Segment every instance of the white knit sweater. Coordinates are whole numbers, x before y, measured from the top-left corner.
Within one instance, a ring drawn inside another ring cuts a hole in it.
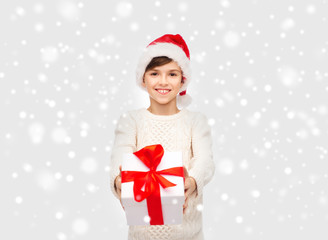
[[[183,224],[177,225],[129,226],[129,239],[144,240],[166,239],[173,240],[199,240],[203,239],[202,222],[202,208],[203,188],[210,180],[214,173],[215,167],[212,152],[212,141],[211,130],[205,115],[199,112],[194,112],[184,109],[177,113],[172,115],[156,115],[150,112],[145,108],[139,108],[141,109],[128,111],[121,115],[115,130],[115,139],[111,154],[110,173],[111,188],[115,196],[118,197],[114,187],[114,180],[119,174],[119,165],[121,165],[122,154],[135,152],[148,145],[161,144],[165,151],[182,151],[183,161],[184,166],[188,169],[189,175],[196,179],[197,189],[189,198],[188,205],[183,217]]]

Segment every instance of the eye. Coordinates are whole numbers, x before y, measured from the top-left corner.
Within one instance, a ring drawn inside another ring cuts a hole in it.
[[[149,75],[152,75],[154,76],[158,73],[154,72]]]
[[[169,74],[172,76],[177,76],[177,74],[173,73]]]

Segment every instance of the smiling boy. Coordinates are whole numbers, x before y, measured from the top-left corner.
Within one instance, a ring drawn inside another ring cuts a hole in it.
[[[150,239],[165,239],[176,240],[180,239],[197,240],[203,240],[202,213],[199,209],[203,202],[203,188],[213,177],[215,167],[212,152],[212,141],[211,130],[205,115],[199,112],[189,111],[186,107],[190,102],[190,98],[185,92],[190,81],[189,50],[183,38],[178,34],[174,35],[166,34],[150,43],[140,59],[137,68],[136,76],[138,85],[149,94],[150,107],[129,111],[121,115],[115,130],[115,139],[111,157],[110,172],[111,188],[115,196],[120,200],[121,186],[121,178],[120,167],[123,153],[133,153],[148,145],[161,144],[165,151],[181,151],[185,174],[185,202],[183,208],[183,224],[171,225],[129,226],[129,239],[143,240]],[[177,107],[177,103],[183,106],[181,110]]]

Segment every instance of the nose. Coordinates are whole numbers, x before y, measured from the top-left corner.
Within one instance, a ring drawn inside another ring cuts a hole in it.
[[[166,85],[168,82],[167,77],[164,73],[160,78],[159,83],[162,85]]]

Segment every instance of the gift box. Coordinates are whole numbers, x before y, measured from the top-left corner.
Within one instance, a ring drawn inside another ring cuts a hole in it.
[[[126,215],[128,225],[158,225],[181,224],[183,215],[183,205],[185,200],[184,193],[184,180],[182,158],[182,152],[166,152],[160,144],[155,145],[147,146],[136,152],[123,154],[122,165],[122,172],[121,199]]]

